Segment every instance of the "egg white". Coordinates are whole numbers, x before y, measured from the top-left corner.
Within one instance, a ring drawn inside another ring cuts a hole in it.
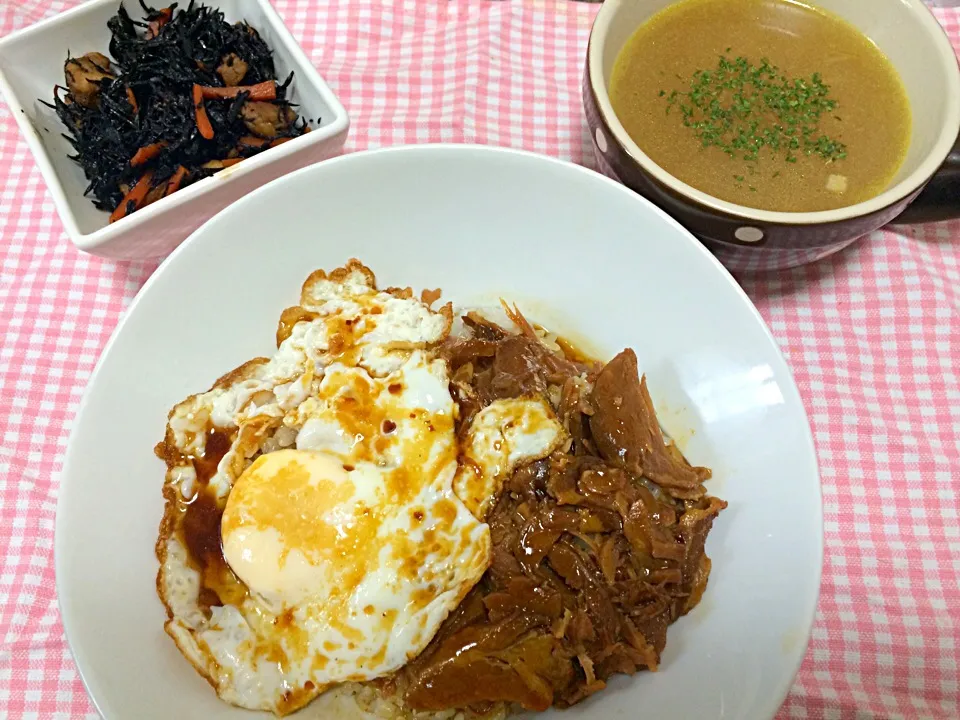
[[[478,519],[483,520],[492,508],[500,494],[504,483],[518,467],[543,458],[569,442],[569,435],[547,402],[540,398],[497,399],[479,411],[474,417],[467,431],[463,447],[464,462],[460,465],[454,484],[455,493]]]
[[[157,587],[170,615],[166,629],[189,660],[226,701],[242,707],[284,714],[300,708],[331,684],[375,678],[396,670],[425,647],[444,619],[482,575],[490,561],[489,528],[473,516],[452,490],[457,466],[457,444],[453,429],[456,407],[449,392],[446,364],[430,358],[427,349],[447,337],[452,319],[449,306],[436,311],[402,291],[378,292],[371,272],[355,262],[340,271],[314,274],[305,283],[294,323],[272,358],[254,360],[221,379],[210,391],[188,398],[172,410],[162,451],[169,467],[166,492],[168,509],[157,550],[161,564]],[[176,524],[176,514],[205,492],[222,508],[234,484],[260,451],[282,447],[322,451],[341,458],[358,493],[341,511],[350,514],[362,500],[382,515],[363,578],[345,587],[340,567],[326,567],[326,580],[309,598],[284,598],[251,591],[227,570],[218,578],[230,600],[208,608],[201,600],[201,587],[210,580],[191,559]],[[199,482],[191,460],[204,457],[211,427],[230,436],[230,446],[206,484]]]

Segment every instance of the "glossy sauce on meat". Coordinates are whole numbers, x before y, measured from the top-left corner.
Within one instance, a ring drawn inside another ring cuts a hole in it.
[[[692,467],[673,446],[665,443],[634,353],[627,349],[602,368],[571,351],[555,352],[539,341],[537,332],[517,313],[512,318],[522,330],[517,336],[474,315],[463,318],[473,337],[451,341],[443,350],[451,365],[451,389],[461,408],[460,427],[467,427],[473,415],[495,399],[539,395],[548,398],[572,437],[570,448],[521,468],[513,475],[488,518],[495,552],[490,570],[444,624],[428,648],[402,671],[399,679],[406,705],[414,710],[485,709],[497,702],[514,703],[533,711],[569,706],[600,690],[613,674],[657,669],[670,624],[698,604],[711,568],[703,546],[714,519],[727,503],[707,495],[702,483],[711,475],[706,468]]]

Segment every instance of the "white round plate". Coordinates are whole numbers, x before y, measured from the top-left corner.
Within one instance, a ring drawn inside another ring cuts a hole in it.
[[[578,166],[516,151],[460,146],[417,146],[350,155],[304,169],[263,187],[216,216],[173,253],[144,286],[103,353],[76,419],[63,472],[56,528],[56,572],[64,626],[86,688],[105,718],[231,718],[243,720],[259,716],[225,705],[185,661],[163,631],[164,611],[156,595],[154,545],[162,510],[163,465],[152,453],[162,436],[169,407],[251,357],[272,353],[279,312],[296,301],[302,281],[316,268],[333,268],[356,256],[372,268],[384,286],[440,287],[456,305],[489,305],[502,295],[544,325],[573,337],[606,359],[628,345],[636,350],[664,424],[693,463],[714,468],[709,491],[729,501],[707,542],[714,567],[704,599],[693,613],[671,626],[660,672],[617,678],[607,690],[563,713],[562,718],[769,718],[778,710],[805,651],[817,601],[822,553],[822,508],[812,437],[795,384],[761,317],[733,279],[694,238],[660,210],[618,184]]]

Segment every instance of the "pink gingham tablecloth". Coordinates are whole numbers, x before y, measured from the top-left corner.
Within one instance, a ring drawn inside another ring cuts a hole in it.
[[[899,232],[881,232],[821,264],[765,278],[740,278],[776,337],[795,374],[812,424],[822,473],[826,538],[821,598],[809,650],[780,718],[957,718],[960,629],[960,222]],[[0,498],[0,717],[95,717],[65,642],[56,603],[52,548],[59,475],[70,426],[87,379],[118,318],[155,266],[104,261],[75,252],[64,234],[42,180],[7,108],[0,107]],[[536,0],[446,3],[429,0],[280,0],[277,7],[353,118],[348,151],[400,143],[474,142],[522,148],[592,165],[580,101],[580,70],[596,5]],[[60,0],[0,0],[0,36],[73,5]],[[960,46],[960,11],[938,10],[938,17]]]

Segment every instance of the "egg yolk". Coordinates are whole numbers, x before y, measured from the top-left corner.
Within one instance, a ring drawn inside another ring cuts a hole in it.
[[[288,449],[259,456],[238,478],[230,492],[221,522],[223,556],[236,575],[275,612],[299,604],[329,582],[330,554],[335,553],[346,537],[352,534],[352,513],[335,512],[355,496],[355,486],[339,459],[321,452]]]

